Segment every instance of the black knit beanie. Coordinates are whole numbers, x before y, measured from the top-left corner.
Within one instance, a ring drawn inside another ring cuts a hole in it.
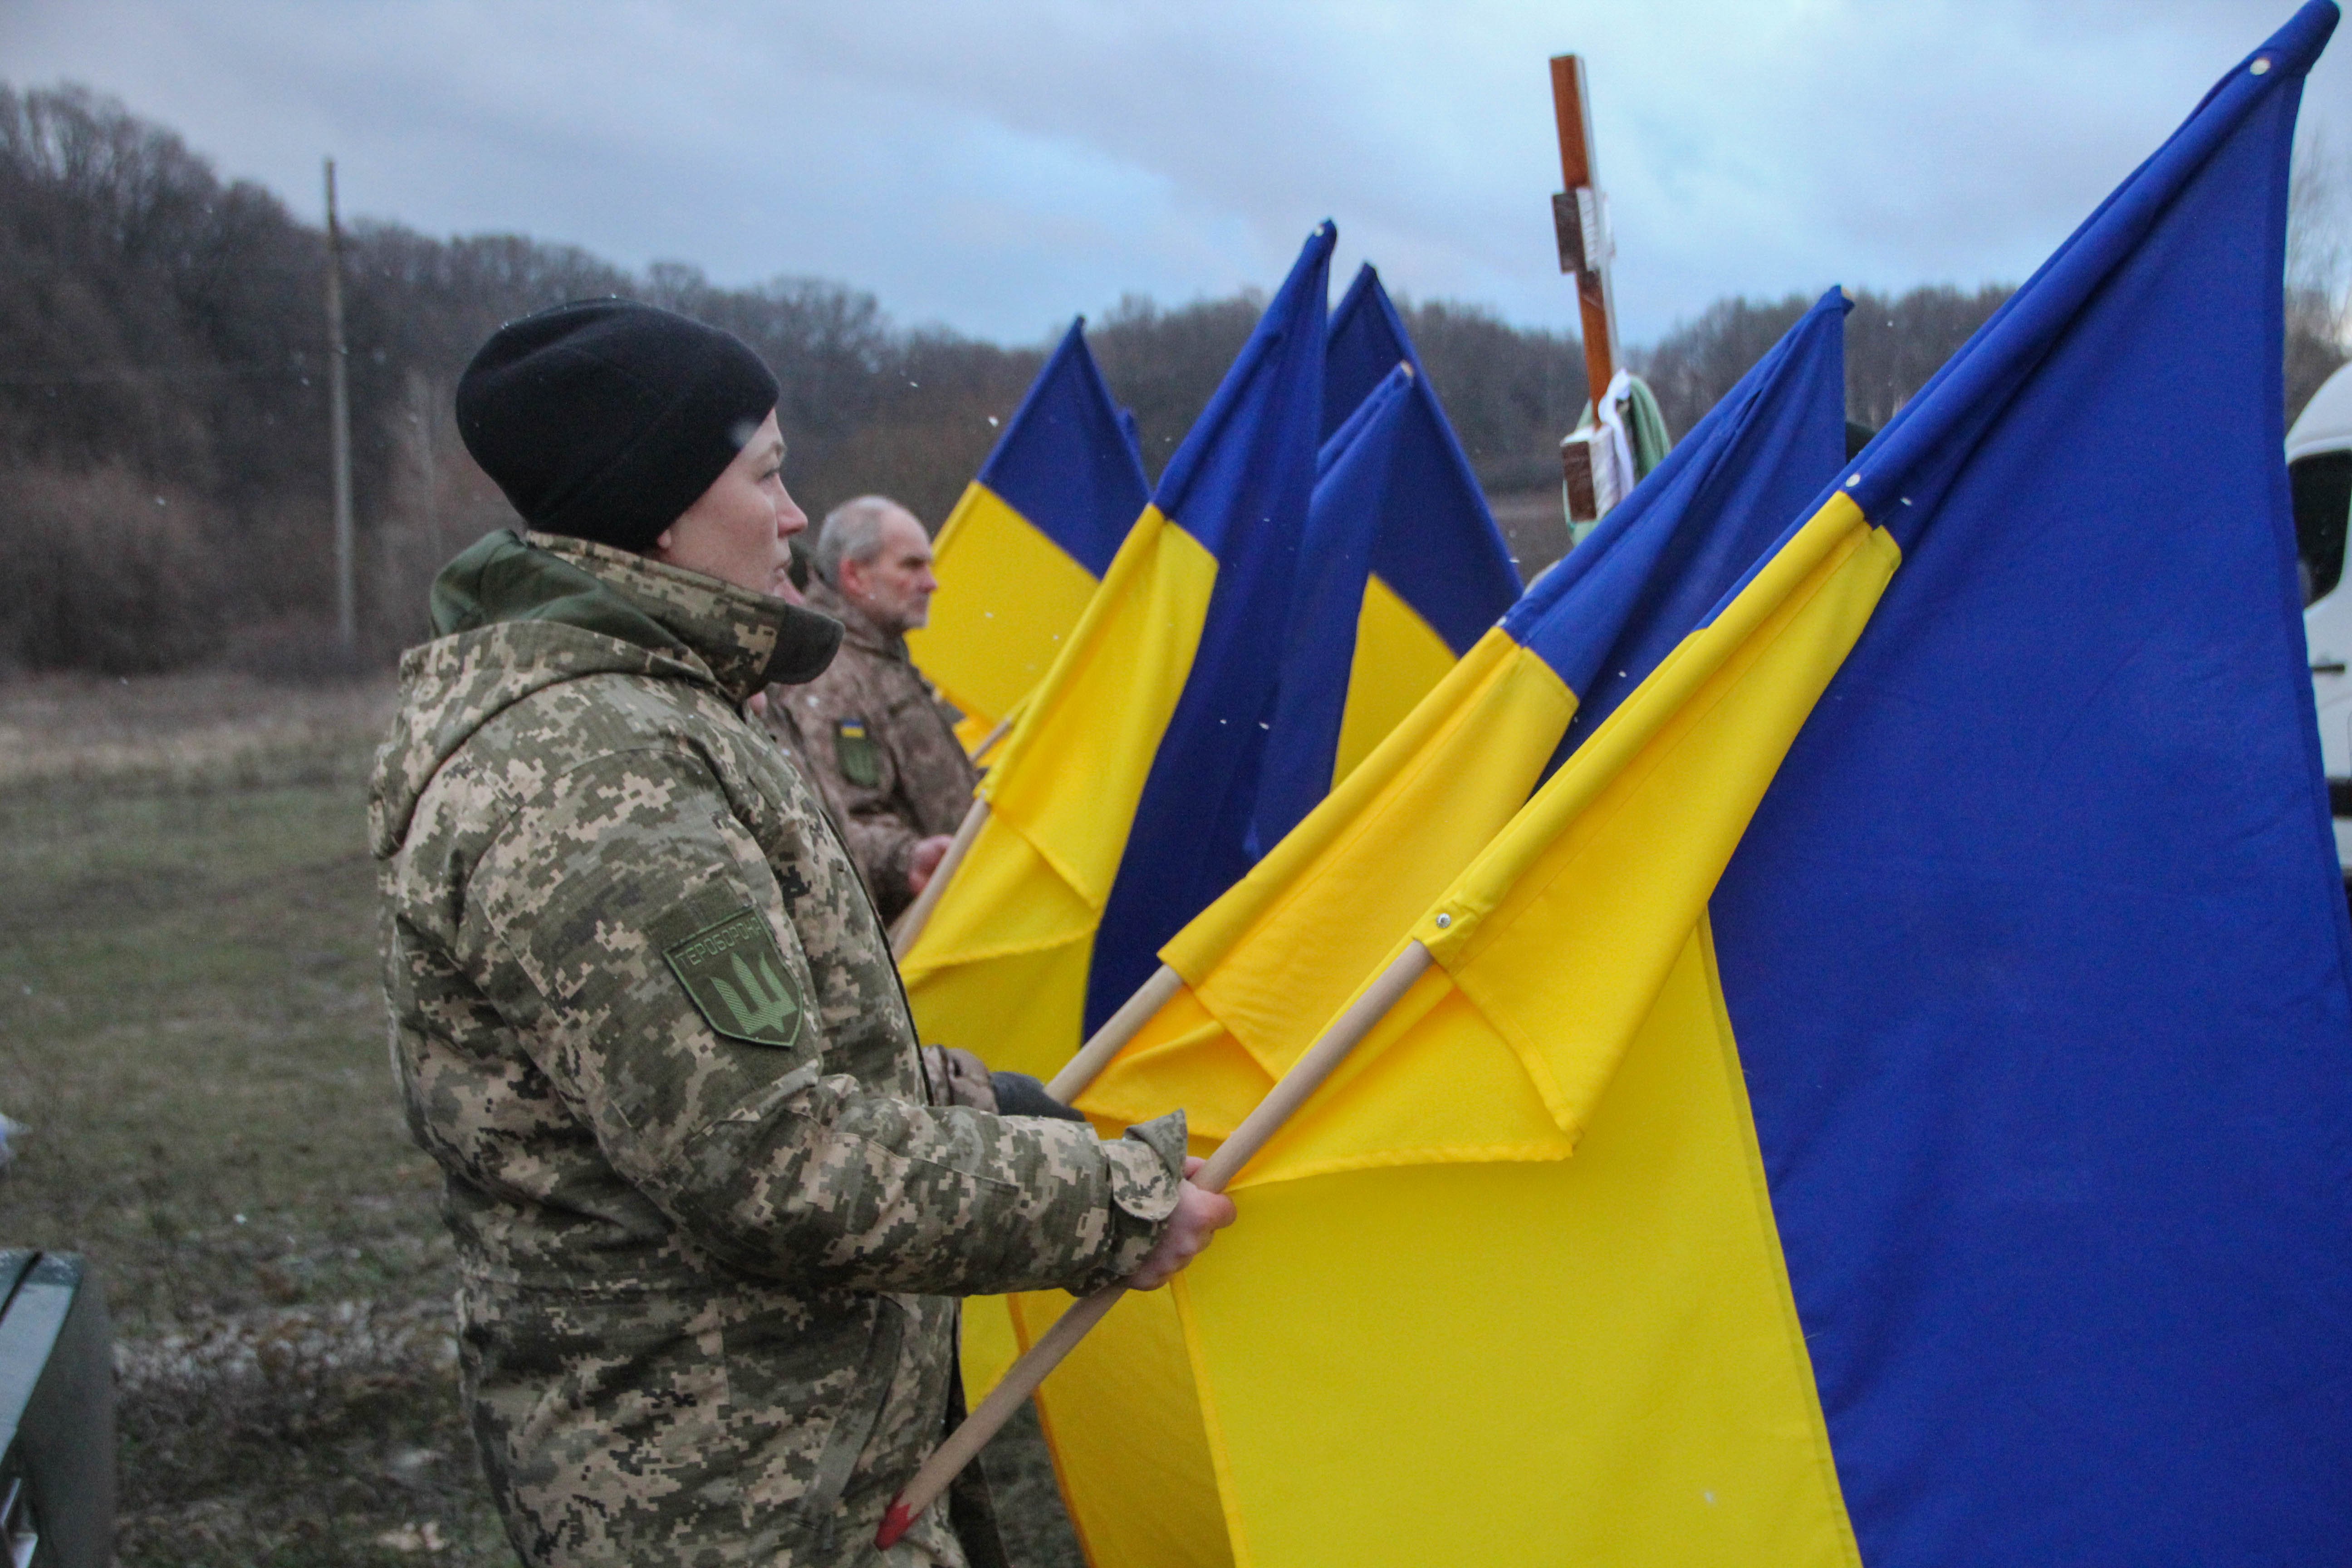
[[[568,302],[505,324],[478,350],[455,393],[457,425],[467,449],[533,529],[643,552],[724,472],[779,400],[778,382],[751,349],[727,332],[673,312],[616,298]]]

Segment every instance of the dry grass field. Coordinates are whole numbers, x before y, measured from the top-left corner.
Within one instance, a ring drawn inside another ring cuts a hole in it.
[[[437,1171],[407,1140],[390,1083],[373,953],[373,875],[362,824],[366,764],[391,703],[389,685],[289,689],[225,676],[136,681],[43,680],[0,684],[0,1111],[26,1126],[0,1181],[0,1243],[82,1252],[94,1260],[116,1323],[121,1497],[118,1552],[125,1566],[512,1563],[458,1415]],[[988,1451],[1016,1562],[1045,1568],[1080,1564],[1032,1422]]]

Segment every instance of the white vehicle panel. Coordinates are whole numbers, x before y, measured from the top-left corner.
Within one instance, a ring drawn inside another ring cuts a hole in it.
[[[2348,523],[2352,524],[2352,365],[2334,374],[2308,402],[2285,443],[2295,514],[2297,545],[2305,599],[2305,624],[2324,769],[2329,782],[2332,813],[2352,813],[2352,588],[2344,573]],[[2334,827],[2340,863],[2352,879],[2352,815],[2335,815]]]

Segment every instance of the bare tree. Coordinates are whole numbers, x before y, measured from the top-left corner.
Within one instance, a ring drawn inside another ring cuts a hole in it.
[[[2347,360],[2347,293],[2352,293],[2352,250],[2347,250],[2345,196],[2347,173],[2344,163],[2322,133],[2313,132],[2297,147],[2289,191],[2285,289],[2285,411],[2290,424],[2320,384]]]

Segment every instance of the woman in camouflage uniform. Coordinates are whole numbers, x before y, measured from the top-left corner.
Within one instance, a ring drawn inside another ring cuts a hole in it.
[[[740,708],[771,679],[807,679],[830,658],[839,629],[764,594],[779,533],[804,524],[781,485],[774,380],[741,343],[683,318],[614,300],[565,305],[500,329],[466,373],[457,406],[467,443],[533,529],[491,535],[451,563],[433,590],[434,639],[404,659],[402,703],[371,790],[395,1065],[413,1135],[441,1163],[460,1268],[458,1311],[466,1404],[509,1536],[529,1564],[964,1563],[966,1545],[940,1507],[884,1557],[870,1543],[885,1506],[942,1434],[953,1398],[956,1295],[1018,1289],[1160,1283],[1200,1248],[1232,1207],[1184,1181],[1181,1114],[1103,1142],[1083,1125],[929,1103],[912,1026],[874,911],[814,796]]]

